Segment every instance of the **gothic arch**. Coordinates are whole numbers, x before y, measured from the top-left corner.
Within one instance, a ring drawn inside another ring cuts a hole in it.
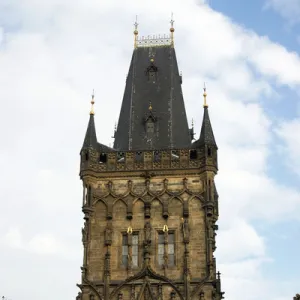
[[[189,205],[191,201],[192,203],[192,200],[197,199],[202,203],[200,204],[203,204],[205,200],[204,199],[202,196],[198,195],[194,195],[192,196],[188,199]]]
[[[176,195],[176,196],[171,197],[169,201],[170,204],[173,200],[177,200],[181,202],[182,205],[184,201],[183,202],[183,198],[182,200],[179,196]]]
[[[155,201],[158,201],[162,207],[163,205],[163,201],[158,197],[154,197],[151,201],[151,203]]]
[[[99,197],[95,198],[93,199],[95,199],[93,203],[92,204],[93,208],[94,207],[96,206],[98,202],[102,202],[105,206],[107,210],[107,208],[108,206],[106,201],[102,198],[97,198]]]
[[[143,206],[144,204],[144,199],[143,201],[142,197],[137,197],[137,198],[133,200],[133,206],[139,201],[143,202]]]
[[[94,214],[93,212],[94,217],[100,220],[105,220],[107,215],[108,209],[107,203],[102,199],[98,198],[93,204]]]
[[[177,294],[181,300],[184,300],[184,298],[180,291],[172,281],[166,277],[163,276],[156,273],[152,270],[150,266],[148,266],[143,268],[140,272],[127,279],[121,283],[112,291],[110,295],[110,299],[112,299],[124,286],[137,280],[144,279],[144,284],[147,283],[148,278],[154,279],[159,281],[163,283],[166,283],[172,287],[173,289]]]
[[[124,222],[122,221],[126,218],[127,212],[127,206],[126,202],[123,201],[125,200],[118,198],[120,199],[118,199],[112,203],[112,218],[117,222]]]
[[[178,220],[180,220],[183,214],[183,206],[184,208],[183,200],[178,197],[172,197],[168,202],[168,210],[169,216],[174,216],[178,217]]]
[[[124,203],[127,208],[127,203],[125,199],[123,198],[118,198],[113,201],[113,206],[114,208],[115,204],[118,204],[116,203],[120,201]]]

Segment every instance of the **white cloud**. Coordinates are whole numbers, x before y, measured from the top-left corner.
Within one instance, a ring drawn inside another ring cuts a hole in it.
[[[74,297],[77,293],[73,274],[77,269],[79,279],[82,250],[80,234],[81,218],[81,184],[78,177],[79,165],[79,153],[88,121],[89,95],[94,87],[96,91],[96,119],[98,139],[106,143],[110,142],[114,124],[118,116],[132,49],[132,26],[136,12],[139,16],[140,34],[168,32],[171,6],[175,16],[175,40],[179,65],[183,73],[183,89],[189,118],[195,117],[198,134],[202,116],[202,82],[207,81],[211,119],[219,147],[220,169],[217,181],[220,198],[220,233],[217,240],[220,268],[224,275],[223,287],[228,299],[261,299],[266,286],[273,286],[265,297],[279,300],[283,296],[290,298],[294,291],[289,285],[283,289],[262,276],[263,264],[269,261],[265,238],[252,225],[253,220],[261,219],[267,222],[275,222],[287,217],[292,220],[299,220],[299,191],[282,185],[267,176],[267,161],[272,145],[271,130],[274,123],[262,108],[261,101],[270,101],[276,94],[276,85],[286,85],[298,91],[300,84],[300,58],[283,47],[234,23],[228,18],[204,5],[196,5],[194,1],[158,1],[144,2],[135,0],[125,1],[53,1],[15,0],[0,4],[0,26],[4,28],[0,48],[0,99],[4,99],[0,112],[1,156],[1,168],[5,174],[1,180],[3,185],[2,196],[5,200],[0,215],[0,235],[5,237],[6,247],[18,248],[27,254],[40,254],[30,258],[33,265],[46,262],[56,267],[61,267],[58,259],[71,252],[76,270],[68,268],[54,274],[68,287],[62,289],[64,298]],[[46,284],[41,282],[35,296],[29,289],[19,295],[12,283],[6,282],[7,289],[16,299],[21,297],[35,300],[46,290],[45,300],[55,297]],[[6,228],[12,218],[7,212],[13,212],[16,223],[15,229]],[[34,275],[33,271],[21,279],[30,284]],[[46,270],[42,271],[44,278],[53,278]],[[161,8],[151,14],[156,4]],[[286,197],[284,207],[282,203],[282,194]],[[4,260],[4,267],[9,268]]]
[[[282,155],[286,160],[286,162],[293,171],[300,176],[300,141],[299,137],[300,127],[300,119],[295,119],[291,121],[286,121],[280,124],[280,125],[275,131],[280,139],[283,141],[283,146],[279,149]]]
[[[270,8],[277,12],[279,14],[284,18],[287,19],[290,24],[298,23],[300,20],[300,2],[297,0],[267,0],[265,6],[266,8]]]
[[[221,226],[220,234],[218,234],[218,241],[222,246],[222,251],[216,254],[219,260],[226,264],[231,264],[241,262],[244,260],[251,258],[262,259],[266,255],[264,241],[262,237],[258,235],[254,228],[248,224],[245,220],[237,219],[236,218],[230,222],[230,228],[224,231],[223,231]],[[230,273],[230,276],[235,276],[238,274]],[[237,273],[240,271],[238,269]]]
[[[5,243],[11,247],[14,248],[21,248],[22,246],[22,241],[21,234],[18,228],[11,228],[4,237],[4,243]]]
[[[55,237],[51,234],[47,233],[36,233],[32,238],[25,239],[21,232],[19,228],[10,228],[4,236],[2,240],[2,244],[6,247],[10,247],[14,249],[23,250],[32,253],[42,255],[50,255],[61,256],[61,257],[74,259],[73,251],[70,249]]]

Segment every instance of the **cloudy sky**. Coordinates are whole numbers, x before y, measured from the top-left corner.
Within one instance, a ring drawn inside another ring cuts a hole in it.
[[[139,1],[133,0],[0,0],[0,127],[1,145],[0,149],[1,185],[0,234],[0,294],[11,300],[75,299],[82,261],[81,228],[82,224],[81,201],[81,183],[79,179],[79,154],[88,121],[90,95],[95,88],[96,99],[96,120],[98,140],[107,144],[111,143],[114,124],[117,120],[133,48],[133,24],[137,13],[140,35],[168,33],[170,16],[173,10],[175,21],[175,38],[178,63],[183,75],[183,89],[189,122],[194,118],[196,131],[199,135],[202,116],[202,85],[206,81],[211,119],[219,148],[220,170],[216,180],[220,197],[220,230],[217,237],[218,248],[216,255],[227,300],[291,299],[300,289],[299,259],[300,235],[300,37],[300,0],[211,0],[207,2],[192,0]]]

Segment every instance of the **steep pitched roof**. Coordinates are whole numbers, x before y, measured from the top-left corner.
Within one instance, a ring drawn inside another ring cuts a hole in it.
[[[204,106],[204,112],[201,130],[200,137],[198,140],[193,143],[193,147],[199,147],[204,145],[213,146],[217,148],[217,145],[214,136],[213,131],[210,120],[207,106]]]
[[[95,125],[94,118],[94,114],[90,114],[90,117],[84,141],[82,148],[92,148],[97,149],[97,139]]]
[[[182,148],[190,148],[191,142],[182,92],[181,85],[181,77],[179,73],[178,68],[175,50],[172,46],[160,46],[158,47],[140,47],[135,49],[133,53],[128,75],[121,109],[117,128],[115,136],[114,148],[118,150],[136,150]],[[151,103],[152,113],[155,118],[151,133],[147,131],[147,125],[145,120],[149,112],[149,103]]]
[[[111,148],[98,142],[97,140],[95,124],[94,119],[94,115],[95,114],[91,113],[86,133],[83,144],[82,149],[87,148],[92,148],[96,150],[102,152],[106,152],[113,151],[115,150]]]

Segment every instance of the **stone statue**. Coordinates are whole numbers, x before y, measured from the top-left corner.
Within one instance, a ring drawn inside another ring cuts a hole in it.
[[[82,293],[80,292],[78,292],[78,294],[76,298],[76,300],[82,300]]]
[[[106,244],[111,244],[112,240],[112,227],[110,223],[109,223],[106,228],[105,231],[105,240]]]
[[[82,242],[85,243],[87,242],[88,236],[88,226],[86,221],[85,220],[84,227],[82,229]]]
[[[300,294],[296,294],[296,296],[292,299],[296,300],[300,300]]]
[[[189,227],[188,219],[185,219],[182,224],[182,228],[184,241],[189,241],[190,232]]]
[[[148,245],[149,244],[151,243],[151,226],[150,221],[147,221],[145,224],[144,228],[145,236],[145,241]]]

